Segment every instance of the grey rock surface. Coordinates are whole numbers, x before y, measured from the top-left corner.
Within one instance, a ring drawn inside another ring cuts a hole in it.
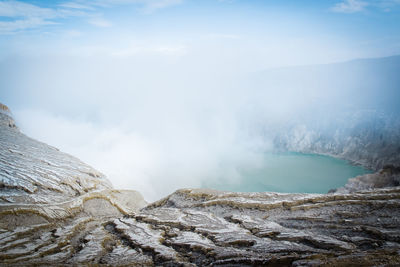
[[[369,190],[377,188],[394,187],[400,185],[400,168],[392,165],[387,165],[382,169],[375,173],[363,175],[352,178],[349,179],[345,186],[332,191],[338,193],[350,193],[362,190]]]
[[[107,189],[111,189],[111,184],[105,177],[105,176],[76,158],[62,152],[55,148],[30,138],[19,131],[14,122],[6,106],[1,105],[0,122],[0,184],[1,190],[0,203],[52,203],[55,201],[63,201],[70,200],[89,192]]]
[[[159,266],[316,266],[320,265],[343,266],[394,266],[400,263],[400,188],[398,184],[398,169],[394,167],[386,168],[365,178],[353,178],[345,188],[330,194],[237,193],[202,189],[182,189],[154,203],[148,205],[138,192],[129,190],[114,190],[104,176],[75,158],[25,136],[16,128],[8,110],[3,107],[0,116],[0,198],[0,266],[27,265],[52,265]],[[381,176],[388,177],[382,183]],[[359,184],[363,184],[361,192]]]
[[[382,169],[386,165],[400,166],[400,121],[398,116],[393,117],[367,110],[356,113],[343,113],[336,114],[336,117],[330,118],[328,123],[322,121],[312,122],[307,121],[292,123],[290,127],[285,128],[277,133],[274,138],[274,144],[276,149],[308,153],[323,154],[344,159],[356,164],[375,171]]]

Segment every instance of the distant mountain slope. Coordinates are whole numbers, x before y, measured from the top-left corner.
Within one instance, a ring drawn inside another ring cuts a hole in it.
[[[400,55],[383,58],[354,60],[347,62],[322,65],[290,67],[265,71],[253,74],[249,80],[249,94],[255,94],[258,103],[254,105],[262,107],[255,116],[266,117],[266,119],[259,119],[253,129],[264,135],[266,140],[272,140],[276,149],[310,153],[327,154],[340,157],[374,170],[379,170],[386,164],[400,165]]]
[[[276,135],[274,139],[274,145],[276,149],[294,151],[306,153],[326,154],[342,158],[376,171],[389,164],[396,166],[400,166],[400,122],[399,118],[388,117],[372,112],[365,111],[360,113],[342,114],[337,114],[336,118],[332,118],[326,126],[321,119],[320,124],[307,121],[298,121],[281,129]]]
[[[307,105],[307,110],[314,109],[324,112],[335,112],[341,110],[349,111],[370,109],[382,111],[391,114],[393,113],[400,114],[400,108],[399,104],[400,94],[400,55],[382,58],[361,59],[345,62],[321,65],[290,67],[268,70],[251,75],[250,79],[251,85],[262,96],[264,91],[266,97],[273,91],[279,92],[277,96],[287,97],[284,100],[295,103],[296,101]]]

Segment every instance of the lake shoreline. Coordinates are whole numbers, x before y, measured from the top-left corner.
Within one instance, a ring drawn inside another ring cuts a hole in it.
[[[229,177],[216,177],[202,182],[201,188],[206,188],[236,192],[269,192],[292,193],[327,193],[332,189],[345,186],[349,179],[357,176],[369,174],[374,172],[359,165],[354,165],[347,160],[326,155],[288,151],[263,152],[262,166],[247,168],[242,166],[235,169],[238,176],[233,179]]]

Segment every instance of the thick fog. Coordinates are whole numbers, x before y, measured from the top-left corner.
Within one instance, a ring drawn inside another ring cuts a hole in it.
[[[106,174],[116,188],[126,188],[138,190],[149,200],[155,200],[179,188],[200,187],[206,179],[215,179],[233,181],[243,179],[237,169],[258,168],[262,163],[262,153],[273,149],[272,137],[280,128],[290,124],[323,121],[348,111],[379,109],[388,111],[389,104],[395,104],[394,93],[382,94],[371,81],[387,86],[386,91],[392,90],[396,75],[392,73],[388,84],[381,80],[373,60],[366,64],[362,61],[323,66],[284,68],[253,72],[216,71],[212,66],[199,65],[195,66],[166,60],[143,61],[134,57],[52,57],[11,59],[3,62],[1,72],[8,80],[0,82],[2,88],[8,87],[13,90],[13,100],[19,100],[15,108],[11,105],[18,124],[23,132],[78,157]],[[397,70],[399,58],[374,60],[380,62],[397,62],[396,68],[380,68],[380,71]],[[365,83],[366,72],[369,80]]]
[[[269,144],[251,135],[245,125],[247,113],[253,108],[248,95],[248,88],[238,88],[236,77],[209,69],[183,66],[175,66],[173,62],[159,62],[142,64],[134,59],[116,58],[88,58],[29,59],[21,62],[9,62],[2,71],[8,78],[8,86],[13,86],[15,96],[21,104],[16,110],[11,106],[21,130],[33,137],[55,146],[80,158],[106,174],[116,188],[126,188],[139,190],[149,200],[155,200],[179,188],[192,187],[199,187],[204,179],[240,179],[236,170],[240,167],[251,167],[257,163],[260,151],[268,148]]]
[[[396,20],[397,4],[381,6],[374,4],[354,8],[354,1],[315,2],[305,5],[295,2],[265,1],[105,1],[44,2],[0,1],[0,101],[10,107],[20,129],[29,136],[54,146],[81,159],[107,175],[116,188],[139,190],[149,202],[160,198],[179,188],[200,186],[208,179],[234,182],[244,178],[238,170],[259,168],[263,163],[263,152],[274,150],[274,138],[291,125],[309,125],[322,131],[332,131],[351,122],[345,114],[398,114],[399,57],[347,62],[357,58],[382,57],[399,53]],[[367,12],[375,12],[375,19],[371,20]]]

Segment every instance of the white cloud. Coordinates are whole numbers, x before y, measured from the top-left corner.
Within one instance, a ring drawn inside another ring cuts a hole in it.
[[[227,3],[229,3],[230,4],[235,2],[235,0],[218,0],[218,2]]]
[[[82,4],[75,2],[68,2],[64,3],[61,3],[59,6],[63,8],[76,9],[80,9],[93,10],[93,7],[92,7],[88,5]]]
[[[379,8],[380,8],[386,12],[390,12],[392,9],[392,8],[397,6],[400,5],[400,0],[380,0],[382,1],[378,1],[375,5]]]
[[[113,26],[111,22],[102,18],[92,16],[102,8],[123,5],[136,5],[146,13],[151,13],[158,9],[160,9],[179,4],[183,2],[183,0],[99,0],[95,1],[73,1],[62,3],[53,8],[47,7],[42,7],[20,1],[0,1],[0,17],[12,18],[14,20],[0,21],[0,34],[6,34],[40,27],[46,25],[58,23],[61,23],[60,19],[63,19],[73,17],[87,17],[90,24],[100,27],[108,27]]]
[[[188,47],[183,44],[156,44],[148,42],[140,42],[138,41],[124,47],[90,47],[81,52],[86,53],[87,50],[91,51],[97,51],[98,53],[105,54],[112,56],[119,57],[144,56],[157,56],[157,55],[173,57],[178,57],[186,55],[188,51]]]
[[[104,28],[109,27],[113,26],[111,25],[113,24],[109,21],[105,19],[100,17],[95,17],[97,18],[93,18],[88,21],[91,24],[95,26]]]
[[[177,45],[173,46],[169,45],[171,46],[158,46],[153,48],[154,51],[160,53],[164,55],[178,56],[186,54],[186,46],[182,45]]]
[[[53,9],[47,8],[42,8],[31,4],[25,3],[18,1],[3,1],[5,2],[0,2],[0,17],[39,17],[43,19],[52,18],[56,17],[57,13]]]
[[[393,11],[392,10],[392,8],[397,6],[400,5],[400,0],[372,0],[368,1],[356,0],[343,0],[342,2],[338,3],[330,9],[332,10],[332,11],[340,13],[355,13],[363,11],[369,8],[369,9],[373,8],[387,12]]]
[[[2,1],[0,4],[0,17],[10,18],[12,20],[0,21],[0,34],[14,33],[19,31],[36,28],[46,25],[58,24],[57,19],[70,17],[77,16],[82,16],[87,15],[85,12],[73,10],[63,9],[57,9],[41,7],[31,4],[26,3],[19,1]]]
[[[354,13],[359,12],[364,10],[367,5],[368,7],[368,3],[360,0],[345,0],[345,1],[338,3],[332,8],[332,11],[340,13]]]
[[[218,33],[214,33],[212,34],[208,34],[204,36],[205,38],[214,39],[238,39],[243,38],[240,35],[236,34],[228,34]]]
[[[65,32],[64,36],[68,38],[76,38],[82,36],[83,34],[82,32],[75,30],[69,30]]]
[[[0,34],[11,34],[21,30],[31,29],[46,25],[51,25],[56,23],[51,21],[40,19],[42,18],[28,18],[19,20],[11,21],[0,21]]]
[[[81,1],[77,0],[79,1],[65,3],[60,6],[77,9],[89,9],[99,7],[109,7],[121,5],[136,5],[141,6],[143,10],[151,12],[160,9],[165,8],[183,3],[184,0],[103,0],[85,1]]]
[[[182,0],[156,0],[152,1],[143,1],[145,11],[150,12],[152,12],[158,9],[166,8],[167,7],[177,5],[182,3],[184,1]]]

